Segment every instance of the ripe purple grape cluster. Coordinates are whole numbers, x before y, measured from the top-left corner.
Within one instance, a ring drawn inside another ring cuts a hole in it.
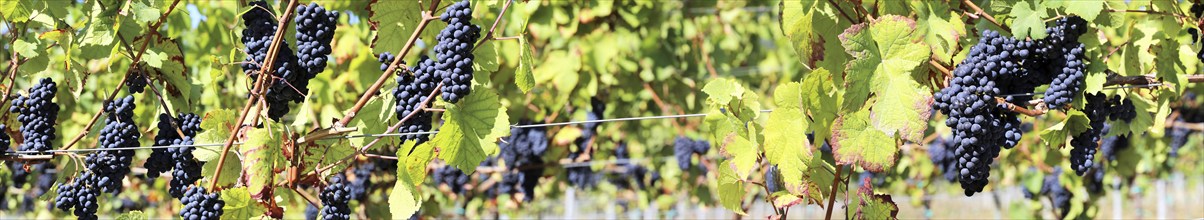
[[[476,42],[480,36],[481,27],[471,23],[472,17],[472,9],[468,0],[464,0],[451,4],[439,18],[448,24],[436,37],[438,43],[433,47],[439,61],[436,65],[438,77],[442,79],[443,86],[441,92],[444,100],[451,103],[455,103],[470,93],[473,71],[472,66],[474,57],[472,53]]]
[[[687,172],[692,166],[692,157],[696,154],[700,156],[704,156],[710,148],[710,143],[704,140],[694,140],[684,136],[680,136],[675,139],[674,148],[674,154],[680,169]],[[707,172],[707,168],[704,166],[697,166],[703,173]]]
[[[178,117],[174,118],[167,114],[163,113],[158,116],[159,120],[157,127],[158,131],[155,137],[155,145],[160,146],[171,146],[183,138],[179,133],[183,133],[185,137],[193,137],[196,133],[200,131],[200,126],[201,118],[194,114],[185,114],[181,113]],[[175,164],[172,155],[168,148],[155,148],[142,167],[147,169],[147,177],[152,178],[157,178],[161,173],[171,171]]]
[[[614,152],[614,156],[617,161],[616,165],[624,168],[620,171],[616,172],[612,177],[607,180],[620,189],[633,189],[631,182],[635,182],[635,186],[639,189],[643,189],[651,185],[655,185],[660,178],[659,172],[651,170],[644,166],[633,163],[630,161],[630,155],[626,142],[621,142],[616,145]]]
[[[967,196],[980,192],[988,182],[990,165],[1003,148],[1010,148],[1016,145],[1022,137],[1024,130],[1017,113],[1008,111],[996,100],[996,96],[1012,104],[1022,104],[1030,100],[1027,96],[1011,95],[1031,93],[1038,86],[1050,83],[1050,89],[1045,92],[1044,100],[1051,108],[1060,107],[1073,101],[1073,97],[1081,91],[1085,64],[1082,54],[1082,44],[1077,42],[1078,36],[1086,32],[1086,22],[1074,16],[1059,19],[1054,26],[1047,29],[1050,36],[1045,39],[1032,41],[1015,39],[991,30],[983,31],[980,40],[953,72],[953,77],[948,86],[935,95],[935,107],[949,117],[944,124],[953,129],[952,150],[956,158],[958,179]]]
[[[138,147],[141,134],[133,119],[133,111],[136,107],[133,96],[126,97],[108,102],[104,109],[107,114],[105,127],[100,131],[99,144],[101,149],[112,149]],[[103,192],[118,194],[122,188],[122,182],[126,175],[130,173],[130,165],[134,156],[134,150],[128,149],[121,150],[103,150],[88,155],[85,160],[89,172],[92,172],[95,179],[92,183]]]
[[[135,66],[136,69],[127,73],[127,78],[125,82],[125,86],[129,93],[142,93],[145,89],[148,84],[147,71],[145,71],[145,67],[139,66]]]
[[[340,14],[336,11],[328,11],[323,7],[311,2],[309,5],[298,5],[295,11],[296,15],[294,19],[296,29],[297,55],[298,61],[302,69],[306,70],[311,78],[324,70],[327,65],[327,57],[332,51],[331,44]],[[305,83],[307,79],[300,82]]]
[[[372,171],[375,171],[375,163],[362,163],[353,170],[353,172],[355,179],[348,182],[349,188],[350,199],[354,200],[363,201],[367,198],[372,186],[371,177]]]
[[[1204,122],[1204,109],[1200,109],[1196,98],[1196,94],[1192,92],[1186,92],[1181,98],[1182,102],[1174,110],[1180,114],[1173,120],[1177,123],[1199,123]],[[1184,126],[1173,126],[1167,128],[1167,133],[1169,137],[1169,157],[1179,157],[1178,152],[1188,141],[1192,134],[1198,133],[1197,132]]]
[[[1063,171],[1059,168],[1055,168],[1053,173],[1046,175],[1043,181],[1042,187],[1039,193],[1041,195],[1050,196],[1053,204],[1057,210],[1060,210],[1061,216],[1066,216],[1070,209],[1070,201],[1073,197],[1072,192],[1066,187],[1061,184],[1060,177]]]
[[[957,167],[957,161],[958,157],[954,153],[954,149],[956,149],[956,144],[948,140],[948,138],[943,136],[937,138],[931,143],[928,146],[927,152],[928,152],[931,162],[935,165],[936,168],[942,172],[944,178],[948,181],[957,181],[959,174],[959,170]]]
[[[770,194],[777,192],[783,189],[784,182],[781,178],[781,174],[779,169],[777,165],[772,165],[765,171],[764,182],[769,195]]]
[[[437,85],[435,77],[435,61],[423,56],[418,61],[410,70],[412,74],[402,73],[395,78],[399,86],[393,90],[393,94],[396,99],[396,104],[395,108],[396,116],[399,120],[406,120],[400,128],[399,133],[413,133],[430,131],[432,127],[433,113],[422,109],[432,106],[433,102],[426,100],[433,91]],[[392,54],[386,52],[380,55],[378,59],[381,63],[381,70],[385,71],[394,58]],[[406,135],[401,137],[405,141],[414,140],[418,145],[427,141],[430,135]]]
[[[294,53],[285,42],[281,43],[272,66],[272,76],[267,83],[267,92],[264,97],[268,107],[268,117],[278,120],[290,111],[289,102],[304,102],[304,95],[308,93],[308,81],[313,78],[325,68],[328,54],[331,50],[330,44],[339,15],[336,11],[328,11],[315,4],[298,6],[295,20],[297,32],[298,47],[300,51]],[[259,71],[266,60],[275,33],[279,25],[273,16],[267,3],[263,1],[256,1],[248,3],[253,8],[241,16],[247,29],[243,30],[241,40],[245,46],[244,51],[247,55],[242,65],[243,71],[254,79],[258,78]]]
[[[1073,102],[1073,97],[1083,90],[1085,85],[1083,81],[1085,78],[1084,45],[1078,42],[1078,38],[1088,30],[1086,21],[1078,17],[1066,17],[1057,20],[1055,25],[1047,28],[1048,37],[1042,41],[1041,46],[1037,48],[1037,52],[1052,60],[1047,67],[1055,76],[1049,87],[1045,92],[1044,101],[1050,109],[1059,109]]]
[[[469,183],[470,177],[460,170],[452,166],[444,166],[435,170],[434,175],[435,181],[436,179],[436,184],[447,185],[452,192],[458,194],[463,193],[464,186]]]
[[[1117,153],[1126,149],[1130,146],[1130,144],[1127,135],[1120,135],[1116,136],[1105,137],[1101,139],[1100,147],[1102,154],[1106,160],[1116,160]],[[1110,124],[1105,124],[1102,133],[1105,134],[1109,133],[1111,126]]]
[[[79,219],[99,219],[96,215],[98,208],[97,198],[101,193],[98,189],[94,187],[92,182],[95,179],[90,172],[84,172],[70,182],[59,185],[57,189],[58,194],[55,200],[55,207],[63,211],[70,211],[74,209],[73,214]]]
[[[182,219],[195,220],[219,219],[223,213],[224,202],[221,198],[219,192],[208,193],[202,186],[194,186],[189,188],[181,199],[183,206],[179,213]]]
[[[24,142],[19,146],[19,150],[24,151],[38,151],[40,152],[50,150],[52,141],[56,138],[56,128],[54,127],[60,107],[51,100],[56,96],[57,88],[56,83],[49,78],[43,78],[30,88],[27,95],[17,97],[12,101],[9,111],[13,113],[18,113],[17,120],[22,123],[20,129]]]
[[[568,159],[574,162],[588,162],[589,160],[582,157],[592,158],[593,150],[589,150],[593,145],[600,123],[592,121],[601,120],[606,107],[602,100],[596,98],[591,100],[591,109],[586,112],[586,120],[591,122],[585,123],[582,129],[582,135],[575,140],[577,148],[570,148]],[[601,178],[590,166],[571,166],[565,168],[568,181],[570,184],[579,188],[593,188]]]
[[[533,191],[544,171],[542,155],[546,152],[549,144],[549,139],[545,127],[529,127],[525,128],[515,127],[511,129],[511,136],[504,142],[498,143],[501,150],[500,156],[508,169],[503,175],[503,179],[498,185],[497,193],[508,193],[516,196],[521,195],[525,196],[523,200],[528,201],[533,199]],[[527,125],[534,122],[525,119],[518,124]]]
[[[1094,154],[1099,150],[1102,136],[1110,130],[1110,126],[1104,122],[1109,119],[1130,121],[1134,118],[1136,114],[1131,102],[1126,103],[1127,100],[1122,100],[1117,96],[1113,96],[1111,100],[1106,95],[1099,93],[1085,95],[1086,103],[1083,110],[1090,121],[1089,124],[1091,128],[1075,136],[1071,141],[1072,150],[1070,156],[1072,167],[1076,174],[1081,176],[1094,166]],[[1114,150],[1104,149],[1112,152],[1107,152],[1104,154],[1113,153],[1110,157],[1115,159]]]
[[[322,216],[324,220],[345,220],[350,219],[350,213],[351,211],[349,207],[350,195],[345,178],[341,175],[334,175],[331,179],[326,187],[321,192],[319,197],[323,206],[321,209]]]

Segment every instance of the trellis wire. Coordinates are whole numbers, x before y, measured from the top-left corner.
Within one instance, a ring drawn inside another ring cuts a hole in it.
[[[510,128],[523,128],[544,127],[573,125],[591,123],[602,123],[628,121],[633,121],[686,118],[699,117],[704,117],[708,114],[702,113],[686,114],[634,117],[576,121],[560,122],[538,124],[520,125],[511,125]],[[83,153],[112,150],[130,150],[153,149],[171,148],[188,147],[205,147],[222,146],[222,143],[209,143],[205,144],[180,145],[162,146],[151,146],[104,148],[78,149],[36,151],[21,151],[9,152],[10,154],[25,155],[33,155],[51,153]],[[397,133],[367,134],[335,136],[324,138],[322,140],[337,139],[372,138],[417,135],[427,135],[439,133],[437,131]],[[1136,88],[1154,87],[1161,86],[1161,82],[1152,84],[1138,85],[1130,85],[1102,88],[1105,90],[1113,89]],[[1003,96],[1016,96],[1035,95],[1035,93],[1024,93],[1020,94],[1001,95]],[[766,113],[773,111],[766,109],[759,112]],[[244,144],[241,142],[237,142],[233,145],[239,145]]]
[[[538,124],[520,125],[511,125],[510,128],[521,128],[544,127],[571,125],[590,123],[601,123],[627,121],[686,118],[695,117],[703,117],[708,114],[681,114],[677,115],[646,116],[608,119],[575,121]],[[131,150],[172,148],[187,147],[205,147],[222,146],[222,143],[210,143],[208,144],[176,145],[164,146],[157,145],[153,146],[106,148],[76,149],[37,151],[21,151],[9,152],[12,154],[24,154],[28,155],[50,153],[82,153],[113,150]],[[355,135],[346,135],[323,138],[323,140],[334,139],[373,138],[415,135],[427,135],[439,133],[437,129],[436,131],[397,133],[365,134]],[[773,110],[762,110],[760,112],[770,112]],[[239,145],[244,144],[243,142],[238,142],[234,145]]]

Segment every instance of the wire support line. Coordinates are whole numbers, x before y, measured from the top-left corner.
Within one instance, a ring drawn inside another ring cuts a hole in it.
[[[60,153],[89,153],[103,151],[130,150],[153,149],[178,148],[187,147],[218,147],[223,146],[223,143],[206,143],[202,144],[182,145],[162,145],[131,147],[105,148],[71,149],[62,150],[56,149],[44,151],[19,151],[9,152],[9,154],[22,155],[34,155]],[[545,127],[560,126],[593,123],[599,123],[666,119],[688,118],[695,117],[704,117],[708,114],[682,114],[676,115],[648,116],[592,120],[575,121],[524,125],[510,125],[511,128],[522,128]],[[323,138],[321,140],[336,139],[375,138],[419,135],[429,135],[436,134],[440,131],[436,130],[434,131],[418,132],[396,133],[366,134],[335,136]],[[773,111],[766,109],[759,112],[766,113]],[[241,145],[245,142],[237,142],[232,145]]]
[[[1141,88],[1158,87],[1164,85],[1161,83],[1154,83],[1152,84],[1130,85],[1128,85],[1102,88],[1102,90],[1114,90],[1118,89],[1137,88]],[[1023,93],[1011,94],[997,95],[1000,97],[1017,97],[1034,96],[1038,94],[1044,94],[1042,93],[1029,92],[1031,93]]]

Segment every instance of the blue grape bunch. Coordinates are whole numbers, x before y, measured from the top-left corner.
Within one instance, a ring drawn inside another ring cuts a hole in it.
[[[13,113],[18,113],[17,120],[22,123],[20,129],[24,142],[19,146],[19,150],[24,151],[36,151],[43,152],[51,149],[51,143],[56,137],[56,130],[55,125],[60,106],[52,101],[56,94],[57,90],[56,83],[49,78],[43,78],[37,82],[34,86],[28,89],[28,94],[23,96],[16,97],[12,102],[9,111]]]
[[[324,70],[331,49],[330,45],[337,23],[339,12],[329,11],[315,4],[298,6],[295,18],[298,49],[297,53],[293,52],[286,42],[282,42],[272,66],[272,76],[267,83],[267,91],[264,97],[267,104],[269,118],[278,120],[290,111],[289,101],[299,103],[304,101],[304,95],[308,93],[308,81]],[[241,40],[245,46],[244,51],[247,55],[242,64],[243,72],[256,81],[260,70],[265,61],[275,34],[279,25],[272,15],[270,6],[264,1],[253,1],[248,4],[253,8],[241,16],[247,29],[243,30]]]
[[[344,177],[340,175],[332,176],[329,183],[321,192],[319,197],[323,206],[321,209],[322,216],[324,220],[345,220],[350,219],[350,213],[351,211],[348,204],[350,200],[350,194]]]
[[[692,167],[692,157],[696,154],[701,157],[705,155],[710,148],[710,143],[704,140],[694,140],[684,136],[680,136],[675,139],[674,147],[675,157],[677,160],[678,166],[681,170],[686,171]],[[707,172],[707,168],[704,166],[697,166],[703,173]]]
[[[424,101],[434,90],[437,85],[435,77],[435,62],[424,55],[418,61],[415,66],[411,67],[410,73],[401,73],[395,78],[399,86],[392,91],[396,101],[395,110],[398,120],[406,120],[400,128],[398,132],[405,133],[427,132],[432,129],[433,112],[424,111],[423,108],[430,107],[433,102],[428,101],[423,105]],[[387,52],[381,54],[378,59],[381,63],[381,70],[385,71],[393,59],[393,55]],[[403,141],[413,140],[420,144],[429,140],[429,135],[407,135],[402,137]]]
[[[312,78],[324,70],[327,64],[328,55],[332,52],[331,44],[340,14],[336,11],[329,11],[321,6],[311,2],[309,5],[298,5],[295,11],[296,15],[294,19],[296,29],[297,55],[298,61],[302,68],[309,74],[308,78]]]
[[[225,204],[218,192],[208,193],[202,186],[194,186],[187,189],[184,196],[180,199],[183,207],[179,212],[180,218],[188,220],[198,220],[219,219],[223,213],[223,208]]]
[[[471,83],[473,75],[472,65],[474,58],[473,51],[475,44],[480,37],[481,28],[471,23],[472,17],[472,9],[468,0],[463,0],[450,5],[439,18],[448,24],[436,37],[438,43],[433,47],[439,61],[436,65],[437,75],[442,81],[441,95],[444,100],[451,103],[455,103],[470,93]]]
[[[108,102],[103,109],[107,112],[106,124],[99,134],[99,145],[101,149],[135,148],[140,146],[138,139],[142,136],[137,126],[133,120],[133,111],[136,106],[133,96],[126,97]],[[89,172],[93,173],[92,177],[96,178],[92,183],[103,192],[118,194],[122,188],[122,182],[126,175],[130,173],[130,165],[134,156],[134,150],[128,149],[121,150],[103,150],[88,155],[85,160]]]

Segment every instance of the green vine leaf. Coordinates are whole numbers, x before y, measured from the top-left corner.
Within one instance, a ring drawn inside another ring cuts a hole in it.
[[[745,180],[737,175],[736,170],[728,168],[733,166],[730,161],[725,161],[720,164],[718,183],[718,188],[720,203],[727,209],[741,215],[747,215],[743,210],[742,203],[746,194],[746,190],[743,184]]]
[[[371,98],[369,102],[358,112],[356,117],[350,122],[358,129],[350,133],[353,135],[376,134],[385,133],[393,123],[383,123],[386,122],[394,122],[398,120],[396,115],[395,106],[395,97],[389,93]],[[358,149],[363,147],[375,140],[371,138],[362,138],[358,139],[350,139],[351,146]],[[399,138],[382,138],[376,146],[390,146],[398,144]],[[424,96],[428,94],[421,94]],[[344,113],[350,113],[349,111]]]
[[[804,107],[810,114],[812,121],[808,130],[814,133],[813,145],[820,146],[823,142],[831,137],[833,123],[837,117],[839,110],[841,93],[832,79],[831,73],[826,68],[819,68],[806,75],[802,82],[804,98],[805,102]]]
[[[888,194],[875,194],[869,183],[869,179],[865,179],[863,184],[858,190],[858,203],[857,210],[855,214],[855,219],[897,219],[899,208]]]
[[[864,109],[841,117],[836,120],[834,127],[837,129],[833,135],[834,142],[831,146],[834,157],[838,165],[847,165],[856,164],[865,169],[872,172],[882,172],[895,163],[898,147],[895,140],[881,131],[874,128],[870,125],[870,112]]]
[[[904,140],[920,141],[923,137],[931,111],[933,101],[930,92],[913,74],[926,73],[927,68],[918,68],[929,60],[929,48],[919,42],[921,35],[915,32],[915,22],[905,17],[888,15],[871,22],[852,26],[839,36],[847,52],[855,57],[846,70],[848,74],[845,84],[848,88],[845,94],[844,111],[851,111],[867,104],[870,94],[876,95],[877,99],[872,104],[871,122],[874,127],[892,136],[897,132]]]
[[[11,22],[25,22],[29,20],[32,12],[36,9],[40,9],[46,5],[40,4],[36,4],[31,0],[7,0],[3,1],[0,1],[0,14],[7,20]],[[38,7],[36,8],[29,8],[31,7]]]
[[[229,136],[231,131],[235,130],[236,122],[239,113],[229,109],[223,109],[209,112],[205,115],[201,124],[202,132],[197,135],[195,143],[224,143]],[[222,146],[212,146],[208,147],[196,147],[193,153],[195,158],[199,161],[206,162],[202,167],[202,175],[207,177],[214,178],[218,166],[217,162],[221,156]],[[236,184],[241,172],[241,160],[235,151],[229,151],[225,162],[222,166],[222,171],[219,184],[225,186]]]
[[[410,216],[418,211],[424,199],[424,198],[417,188],[423,182],[413,178],[416,176],[422,176],[410,169],[410,159],[408,157],[397,161],[397,167],[405,167],[405,169],[398,169],[396,176],[398,177],[388,198],[389,208],[389,213],[396,218]],[[405,143],[406,147],[402,147],[404,150],[413,147],[414,142],[410,141]],[[403,155],[409,152],[405,152],[398,150],[397,155]],[[425,169],[420,172],[425,174]],[[428,141],[425,145],[431,145]],[[420,154],[425,154],[418,152],[414,152]]]
[[[422,20],[421,12],[430,8],[429,1],[407,1],[387,2],[379,1],[370,5],[368,20],[376,33],[372,40],[372,46],[373,54],[388,52],[395,54],[399,52]],[[419,37],[422,39],[433,40],[442,29],[446,27],[446,23],[439,21],[431,21],[424,29]],[[439,9],[444,8],[455,1],[441,1]],[[441,15],[442,11],[437,11],[432,14],[437,17]]]
[[[783,179],[787,187],[803,185],[804,174],[808,169],[807,164],[812,158],[812,151],[805,135],[798,135],[805,132],[808,126],[808,122],[800,109],[795,107],[779,107],[769,114],[769,118],[764,130],[765,140],[764,146],[766,159],[773,165],[778,165]]]
[[[83,32],[79,45],[80,57],[84,59],[96,59],[110,57],[118,52],[113,48],[117,45],[115,39],[123,17],[118,14],[119,8],[115,7],[102,8],[99,1],[94,1],[91,6],[90,12],[88,16],[89,21],[87,27]]]
[[[1020,39],[1030,37],[1034,39],[1042,39],[1046,37],[1044,18],[1048,17],[1046,5],[1034,3],[1030,1],[1017,1],[1013,6],[1010,15],[1016,18],[1010,26],[1014,37]]]
[[[528,93],[531,89],[535,87],[535,81],[533,73],[534,57],[529,50],[530,44],[524,35],[523,37],[519,39],[519,63],[516,71],[515,72],[515,83],[523,93]]]
[[[753,170],[758,165],[759,152],[757,149],[757,143],[742,136],[729,135],[720,149],[723,154],[732,159],[730,159],[727,167],[721,167],[717,169],[730,169],[735,171],[738,177],[742,180],[747,179]]]
[[[120,215],[115,218],[117,220],[144,220],[148,219],[147,215],[144,213],[140,211],[129,211],[131,212],[124,213]]]
[[[1056,124],[1047,128],[1040,133],[1040,137],[1045,144],[1051,147],[1058,147],[1066,144],[1067,138],[1072,135],[1076,135],[1090,129],[1089,120],[1083,112],[1075,109],[1071,109],[1063,120]]]
[[[261,204],[252,199],[251,195],[246,188],[241,187],[223,190],[221,193],[221,199],[226,203],[222,208],[223,213],[221,217],[223,219],[249,219],[261,216],[267,210]]]
[[[952,63],[953,57],[959,47],[958,43],[962,36],[967,35],[965,24],[959,14],[955,10],[950,10],[949,5],[943,2],[933,2],[913,1],[912,4],[917,4],[917,16],[920,27],[917,31],[921,31],[924,41],[930,48],[933,54],[934,58],[946,63]]]
[[[709,82],[703,87],[702,91],[708,95],[707,100],[717,105],[727,105],[734,99],[741,97],[744,92],[744,88],[737,82],[731,79],[721,78]]]
[[[278,124],[271,124],[262,129],[253,129],[247,133],[248,140],[243,144],[239,146],[239,152],[245,157],[243,175],[243,179],[247,180],[247,190],[254,199],[261,200],[270,199],[271,191],[274,187],[274,179],[277,167],[283,167],[284,163],[281,147],[283,143],[281,140],[288,138],[278,129],[282,126]]]
[[[1066,5],[1065,9],[1067,13],[1068,13],[1077,15],[1087,21],[1093,21],[1103,12],[1104,6],[1104,1],[1080,1],[1068,0],[1064,2]]]
[[[459,102],[461,106],[454,104],[448,104],[443,116],[444,123],[439,129],[439,133],[430,141],[439,147],[439,158],[466,172],[472,172],[479,163],[485,160],[487,155],[495,154],[498,150],[496,142],[499,138],[509,135],[509,120],[505,110],[501,105],[497,94],[487,87],[476,85],[472,90],[473,92]]]

